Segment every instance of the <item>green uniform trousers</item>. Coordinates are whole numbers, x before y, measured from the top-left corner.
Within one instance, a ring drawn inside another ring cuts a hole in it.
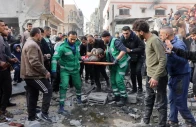
[[[67,88],[68,90],[70,76],[71,76],[72,82],[76,89],[76,94],[77,96],[81,96],[81,80],[79,70],[76,72],[69,72],[62,69],[60,72],[61,81],[60,86],[60,104],[63,105],[64,105],[64,101],[65,103]]]
[[[128,65],[127,65],[122,68],[121,69],[119,65],[113,65],[115,66],[110,66],[110,78],[113,91],[115,96],[119,96],[120,95],[122,97],[127,97],[126,88],[124,81],[124,78]]]

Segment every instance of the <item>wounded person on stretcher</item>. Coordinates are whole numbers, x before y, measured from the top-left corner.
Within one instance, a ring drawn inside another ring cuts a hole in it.
[[[91,51],[91,56],[83,56],[82,59],[84,62],[99,62],[102,57],[103,59],[104,55],[104,50],[100,48],[93,48]]]

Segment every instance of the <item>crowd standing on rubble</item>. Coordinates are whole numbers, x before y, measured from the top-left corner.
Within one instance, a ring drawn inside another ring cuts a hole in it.
[[[114,101],[116,106],[122,107],[127,104],[127,87],[124,81],[125,74],[130,76],[132,89],[128,94],[143,94],[145,86],[144,113],[141,122],[132,126],[149,126],[152,113],[154,107],[158,108],[158,127],[178,127],[178,111],[188,127],[196,127],[196,123],[195,119],[187,105],[187,101],[192,102],[196,102],[196,28],[196,4],[194,7],[182,14],[178,11],[173,14],[172,9],[169,17],[162,20],[162,28],[158,31],[150,31],[148,22],[143,20],[136,20],[133,25],[133,29],[128,26],[122,27],[122,32],[117,32],[113,38],[108,31],[103,31],[101,35],[93,35],[89,34],[81,37],[79,37],[75,31],[70,31],[66,34],[59,33],[54,43],[50,40],[51,28],[47,26],[43,28],[35,27],[30,23],[27,24],[27,28],[23,35],[18,36],[18,38],[13,38],[11,30],[5,21],[0,20],[0,123],[9,121],[7,118],[14,118],[13,114],[7,110],[7,107],[17,105],[10,102],[12,90],[12,85],[16,85],[25,80],[26,100],[28,116],[28,121],[33,121],[37,120],[36,109],[40,90],[43,94],[41,113],[40,117],[48,122],[52,122],[49,116],[49,110],[52,96],[59,96],[59,100],[58,113],[67,117],[70,113],[65,108],[66,94],[68,89],[75,87],[76,91],[76,101],[79,106],[84,103],[81,98],[83,79],[88,85],[95,86],[92,92],[103,92],[102,85],[100,81],[101,74],[107,85],[106,92],[112,92],[115,97],[108,101]],[[106,66],[107,65],[85,64],[86,61],[107,62],[112,63],[112,65]],[[188,97],[188,89],[191,81],[193,84],[193,93]],[[142,76],[146,76],[146,83],[144,87],[142,83]],[[169,114],[167,114],[167,104],[170,104]],[[14,79],[11,78],[11,73],[14,69]],[[109,74],[105,71],[109,69]],[[142,73],[143,67],[145,71]],[[167,99],[167,92],[169,95]]]

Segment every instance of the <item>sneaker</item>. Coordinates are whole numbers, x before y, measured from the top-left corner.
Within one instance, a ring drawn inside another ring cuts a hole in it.
[[[143,94],[143,90],[142,89],[138,89],[137,95],[138,94]]]
[[[68,111],[63,109],[59,109],[58,112],[58,114],[60,114],[64,116],[69,116],[70,115]]]
[[[133,94],[137,93],[137,90],[133,90],[129,92],[129,94]]]
[[[179,127],[178,123],[175,123],[171,121],[168,121],[166,125],[166,127]]]
[[[41,118],[48,122],[51,122],[52,124],[52,120],[49,118],[48,114],[41,113]]]
[[[13,85],[17,85],[18,82],[17,81],[13,81],[12,84]]]

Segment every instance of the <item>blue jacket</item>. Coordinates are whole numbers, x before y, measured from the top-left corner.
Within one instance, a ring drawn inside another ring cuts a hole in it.
[[[173,52],[171,54],[167,55],[167,70],[170,76],[174,76],[179,75],[190,73],[190,69],[189,65],[188,60],[178,56]],[[187,48],[185,44],[185,43],[175,36],[173,40],[171,42],[173,46],[173,47],[178,48],[183,50],[187,50]]]

